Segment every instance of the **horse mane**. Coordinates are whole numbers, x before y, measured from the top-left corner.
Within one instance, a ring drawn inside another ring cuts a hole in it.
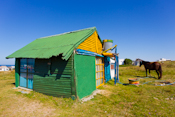
[[[145,61],[140,59],[140,61],[144,62],[145,63],[151,63],[149,61]]]
[[[142,62],[148,63],[152,63],[148,61],[143,61],[142,59]]]
[[[144,61],[142,59],[142,62],[147,63],[158,63],[160,62],[156,62]]]

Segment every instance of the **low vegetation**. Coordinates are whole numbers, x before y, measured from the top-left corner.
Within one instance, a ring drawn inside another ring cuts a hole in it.
[[[124,60],[124,65],[132,65],[132,60],[127,58]]]
[[[110,81],[98,89],[105,91],[101,94],[97,94],[94,98],[89,101],[85,102],[74,100],[74,101],[70,98],[64,98],[58,97],[60,98],[45,95],[32,91],[28,94],[22,94],[19,89],[14,89],[15,85],[14,86],[15,78],[14,71],[7,72],[0,72],[0,116],[16,116],[20,117],[25,116],[89,116],[97,117],[102,116],[110,116],[108,117],[117,116],[167,116],[171,117],[175,116],[174,112],[175,108],[175,85],[156,86],[157,80],[157,75],[155,71],[151,71],[151,78],[144,78],[139,80],[141,85],[137,86],[129,85],[124,85],[120,84],[114,85],[114,81]],[[128,84],[128,78],[138,78],[145,77],[145,71],[143,67],[133,66],[121,66],[119,72],[120,82]],[[163,75],[162,80],[170,82],[175,82],[175,62],[163,62],[162,65],[163,71]]]

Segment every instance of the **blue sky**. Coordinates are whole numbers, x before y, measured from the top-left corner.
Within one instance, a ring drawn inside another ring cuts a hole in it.
[[[118,45],[117,50],[118,48],[119,58],[128,58],[133,59],[139,58],[150,61],[155,61],[161,58],[165,58],[175,60],[175,0],[107,0],[92,0],[87,1],[79,0],[74,1],[68,0],[61,1],[57,0],[0,0],[0,48],[0,64],[14,64],[14,59],[5,59],[5,57],[9,55],[31,42],[40,37],[42,37],[62,33],[77,30],[95,26],[97,29],[99,34],[102,39],[110,39],[114,40],[114,44]]]

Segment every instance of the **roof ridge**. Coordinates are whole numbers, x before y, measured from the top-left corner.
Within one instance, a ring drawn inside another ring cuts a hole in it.
[[[74,31],[66,33],[58,34],[58,37],[57,35],[53,35],[48,37],[44,37],[37,40],[33,41],[27,45],[11,54],[5,58],[43,58],[47,59],[53,56],[54,55],[58,55],[63,54],[62,60],[66,60],[67,61],[72,54],[75,47],[76,48],[77,48],[79,44],[80,44],[90,36],[96,31],[97,31],[97,28],[95,27],[90,27],[92,28],[88,28]],[[58,39],[56,38],[57,36],[58,38]],[[51,39],[54,38],[56,39]],[[36,48],[37,45],[37,50]],[[98,35],[98,32],[97,33]],[[59,36],[60,35],[62,36]],[[67,35],[69,36],[66,36]],[[53,37],[54,36],[56,37]],[[46,49],[43,49],[44,48]]]
[[[40,39],[44,39],[45,38],[57,36],[66,34],[73,33],[85,30],[92,29],[96,29],[96,27],[89,27],[91,28],[87,28],[73,31],[63,33],[59,34],[57,34],[49,36],[38,38],[35,40]]]

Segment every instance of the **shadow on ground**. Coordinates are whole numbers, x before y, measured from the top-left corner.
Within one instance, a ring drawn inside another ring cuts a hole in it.
[[[13,85],[15,85],[15,83],[10,83]]]
[[[147,78],[151,78],[158,79],[156,77],[150,76],[147,77],[143,76],[133,76],[139,78],[144,78],[142,79]]]

